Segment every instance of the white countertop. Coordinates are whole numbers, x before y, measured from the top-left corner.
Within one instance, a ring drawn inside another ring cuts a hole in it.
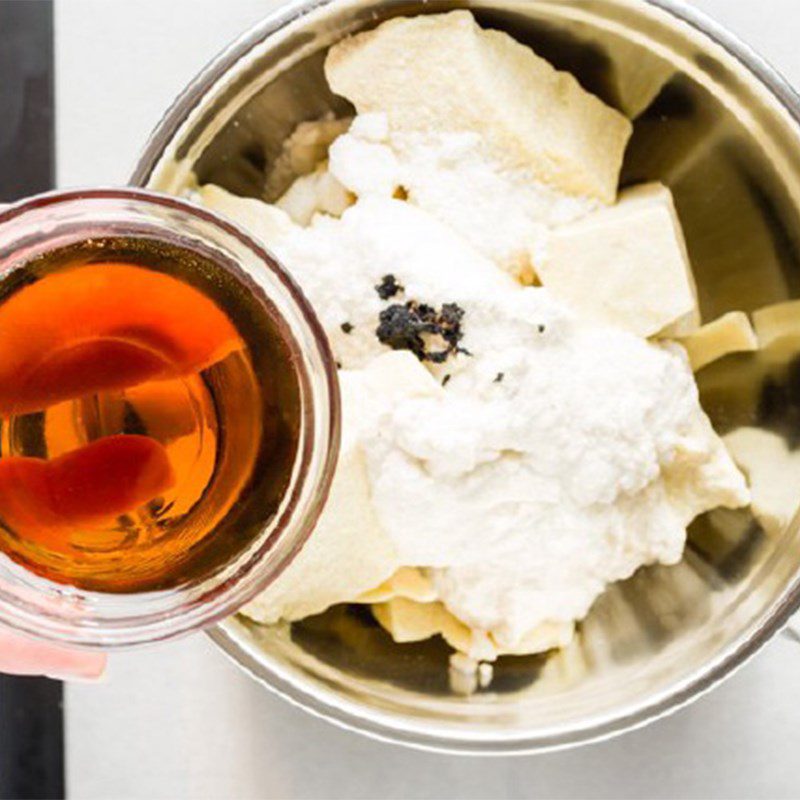
[[[418,753],[371,741],[328,725],[270,695],[234,667],[202,635],[172,645],[114,657],[103,684],[68,686],[66,703],[68,786],[70,800],[192,798],[492,798],[673,798],[800,797],[800,647],[781,637],[725,685],[690,708],[634,734],[572,752],[536,757],[475,760]],[[57,0],[56,27],[59,186],[124,182],[147,135],[178,91],[218,50],[274,6],[273,0],[117,0]],[[721,21],[773,62],[796,85],[800,85],[800,5],[797,0],[698,0],[695,4]]]

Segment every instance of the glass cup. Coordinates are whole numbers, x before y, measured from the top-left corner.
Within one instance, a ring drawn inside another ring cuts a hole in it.
[[[286,488],[276,512],[250,542],[217,567],[173,588],[155,591],[114,593],[84,590],[38,576],[0,552],[0,625],[60,644],[107,649],[170,639],[207,626],[235,612],[279,576],[309,537],[326,499],[338,455],[340,411],[335,363],[323,330],[305,296],[272,255],[237,226],[189,202],[156,193],[126,188],[55,192],[32,197],[0,210],[0,280],[33,260],[51,252],[91,239],[124,237],[145,238],[194,252],[230,273],[251,292],[250,298],[276,323],[289,350],[299,386],[299,428],[294,460]]]

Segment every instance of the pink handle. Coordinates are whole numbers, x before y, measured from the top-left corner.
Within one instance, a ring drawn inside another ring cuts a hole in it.
[[[95,680],[101,676],[105,668],[107,658],[104,654],[79,651],[44,643],[5,631],[0,631],[0,672],[22,675],[43,675],[62,680],[78,679],[83,680]]]

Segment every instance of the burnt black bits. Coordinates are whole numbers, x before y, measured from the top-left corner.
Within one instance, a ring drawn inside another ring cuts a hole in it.
[[[394,297],[398,294],[404,291],[404,287],[396,281],[396,277],[392,274],[386,274],[381,280],[381,282],[374,287],[379,297],[383,300],[388,300]]]
[[[434,363],[444,363],[449,356],[459,353],[470,355],[459,343],[463,337],[463,326],[464,311],[457,303],[444,303],[439,310],[430,305],[411,300],[403,304],[397,303],[390,305],[380,313],[376,335],[380,342],[396,350],[409,350],[421,361],[428,361]]]

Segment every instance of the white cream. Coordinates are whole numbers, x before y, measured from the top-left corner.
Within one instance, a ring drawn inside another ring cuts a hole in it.
[[[377,437],[364,443],[374,506],[383,528],[396,545],[401,563],[434,567],[434,581],[447,608],[473,628],[492,632],[500,647],[512,647],[539,624],[580,620],[607,583],[628,577],[644,563],[675,563],[681,559],[687,526],[697,514],[720,505],[739,506],[748,501],[744,480],[717,439],[699,405],[696,388],[687,361],[680,351],[663,349],[618,330],[564,321],[554,335],[539,334],[518,345],[516,337],[505,344],[503,381],[495,385],[485,367],[497,358],[476,344],[475,365],[452,378],[443,397],[408,399],[383,417]],[[544,289],[521,290],[541,297]]]
[[[360,197],[405,195],[407,199],[453,229],[473,247],[502,268],[516,275],[532,277],[537,253],[542,252],[549,228],[579,219],[599,207],[599,201],[584,197],[567,195],[538,181],[529,168],[504,166],[485,146],[480,134],[471,131],[427,132],[391,131],[386,114],[377,112],[356,117],[348,133],[339,137],[330,148],[330,171],[342,185]]]
[[[527,168],[536,180],[574,196],[594,197],[605,203],[614,203],[625,148],[633,128],[628,119],[582,88],[573,75],[559,70],[504,32],[482,29],[468,11],[459,10],[448,13],[391,19],[372,30],[347,37],[333,46],[326,57],[325,74],[333,92],[348,99],[360,114],[379,111],[387,113],[393,130],[411,132],[475,132],[500,164]]]
[[[387,349],[375,336],[379,311],[388,304],[379,298],[375,288],[386,274],[394,274],[406,289],[402,298],[413,298],[436,306],[458,299],[477,308],[491,307],[492,298],[499,292],[516,292],[518,287],[510,277],[498,271],[492,263],[475,252],[453,232],[424,212],[407,203],[394,199],[368,198],[347,209],[340,219],[318,215],[308,228],[294,227],[289,235],[276,238],[269,244],[298,280],[316,309],[331,340],[339,362],[345,368],[359,368]]]
[[[444,225],[413,205],[393,199],[367,198],[345,211],[340,220],[317,216],[309,228],[292,227],[270,243],[301,284],[319,312],[341,363],[357,372],[390,351],[374,336],[380,310],[396,300],[414,299],[436,305],[455,301],[465,310],[463,343],[473,355],[458,355],[434,370],[438,379],[450,374],[446,388],[420,397],[372,391],[359,398],[358,446],[364,455],[373,515],[383,534],[394,546],[398,565],[429,568],[440,598],[454,615],[477,631],[490,632],[500,650],[519,649],[530,633],[545,624],[559,629],[583,616],[608,583],[630,576],[643,563],[675,563],[681,558],[687,524],[700,512],[720,505],[741,506],[748,498],[744,481],[701,410],[691,369],[681,347],[653,344],[621,329],[579,321],[543,288],[522,287]],[[383,302],[373,287],[389,272],[406,288],[402,297]],[[329,561],[348,569],[339,549]],[[355,326],[349,334],[341,329],[343,321]],[[339,591],[343,602],[355,595]],[[301,580],[293,590],[307,591]],[[362,491],[352,502],[364,503]],[[358,591],[368,583],[362,574]],[[326,530],[337,525],[329,517]]]
[[[397,550],[377,518],[371,498],[371,488],[361,441],[375,437],[381,416],[406,398],[441,394],[442,389],[409,353],[388,352],[361,371],[340,371],[342,406],[342,441],[337,468],[326,505],[312,535],[289,566],[267,589],[245,608],[245,614],[263,623],[300,619],[321,612],[337,602],[362,601],[362,594],[388,581],[396,595],[435,599],[428,581],[396,574],[402,567]]]
[[[543,288],[523,287],[512,275],[531,280],[549,232],[613,200],[630,123],[509,37],[479,30],[467,13],[392,21],[333,47],[325,67],[333,90],[350,98],[360,114],[331,144],[330,128],[303,131],[303,178],[281,201],[303,228],[277,208],[204,187],[202,200],[243,222],[273,250],[302,286],[322,321],[343,370],[345,448],[331,503],[306,550],[250,612],[263,621],[302,616],[335,603],[380,596],[387,629],[403,627],[405,638],[439,632],[459,651],[479,660],[561,646],[604,588],[648,563],[676,563],[682,556],[687,526],[696,515],[718,506],[738,507],[749,502],[745,481],[704,415],[686,353],[680,346],[651,343],[611,319],[584,316]],[[410,353],[392,353],[375,335],[382,309],[406,301],[463,308],[463,351],[440,365],[418,364]],[[424,570],[425,600],[382,593],[390,575],[405,566]],[[385,275],[393,275],[404,291],[382,300],[375,289]],[[640,280],[623,298],[633,306],[650,285]],[[317,174],[304,160],[307,150],[329,161]],[[650,231],[633,227],[631,236],[651,245]],[[581,289],[585,297],[595,276],[589,274]]]

